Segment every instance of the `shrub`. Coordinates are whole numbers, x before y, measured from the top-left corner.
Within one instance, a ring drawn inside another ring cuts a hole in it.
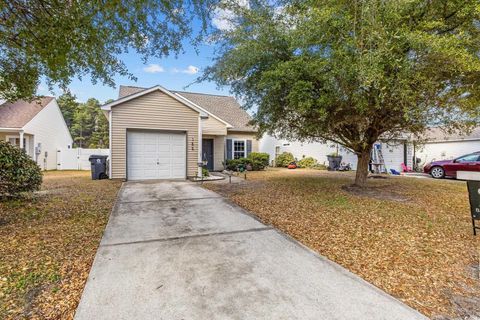
[[[322,170],[326,170],[329,168],[324,164],[318,164],[312,168],[315,168],[313,169]]]
[[[295,159],[292,153],[287,152],[283,152],[283,153],[278,155],[275,160],[275,163],[277,167],[287,167],[289,163],[290,163],[296,160]]]
[[[23,192],[31,192],[39,189],[42,182],[42,173],[39,166],[22,150],[6,142],[0,141],[0,197],[6,197],[17,196]]]
[[[242,165],[246,166],[248,163],[248,159],[246,158],[240,158],[238,159],[232,159],[226,160],[226,164],[225,165],[227,170],[229,170],[236,171],[238,168],[238,166]]]
[[[318,165],[318,161],[315,158],[311,157],[306,157],[297,162],[297,165],[301,168],[312,168]]]
[[[209,175],[209,172],[207,168],[202,168],[202,176],[205,177],[209,177],[210,173]]]
[[[255,171],[262,170],[269,165],[269,153],[252,152],[247,156],[248,163],[252,166],[252,170]]]

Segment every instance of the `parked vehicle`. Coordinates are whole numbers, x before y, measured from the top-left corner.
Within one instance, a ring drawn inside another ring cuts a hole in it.
[[[480,152],[476,152],[466,155],[462,156],[452,160],[447,160],[433,161],[429,163],[424,166],[424,172],[430,174],[434,178],[438,179],[446,177],[452,177],[456,179],[457,171],[480,171]]]

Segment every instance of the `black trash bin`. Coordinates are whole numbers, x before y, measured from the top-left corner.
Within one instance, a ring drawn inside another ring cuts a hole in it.
[[[88,158],[91,164],[91,168],[92,180],[104,179],[108,179],[107,170],[107,160],[108,156],[104,155],[92,155]]]

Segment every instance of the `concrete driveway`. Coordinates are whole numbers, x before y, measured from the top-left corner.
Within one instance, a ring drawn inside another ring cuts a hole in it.
[[[124,184],[100,245],[75,317],[76,320],[105,319],[163,319],[167,320],[216,319],[390,319],[426,319],[424,316],[334,263],[320,256],[276,230],[258,221],[242,209],[216,194],[190,182],[129,182]]]

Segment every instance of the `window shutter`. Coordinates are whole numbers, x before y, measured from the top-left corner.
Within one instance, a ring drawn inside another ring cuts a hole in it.
[[[246,148],[247,154],[247,158],[249,155],[252,151],[252,140],[247,140],[246,142],[247,142]]]
[[[226,154],[227,152],[226,158],[227,160],[231,160],[232,158],[232,139],[227,139],[226,142]]]

